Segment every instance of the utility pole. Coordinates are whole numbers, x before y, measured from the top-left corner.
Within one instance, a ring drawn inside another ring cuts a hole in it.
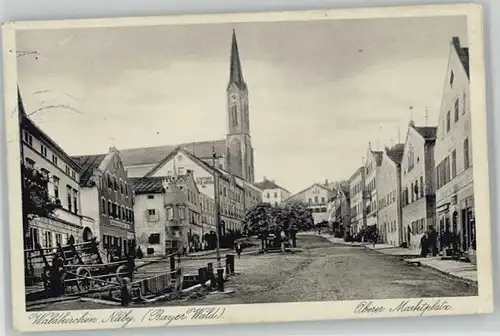
[[[216,168],[216,157],[217,157],[214,143],[212,152],[213,164],[213,168],[214,190],[214,198],[215,206],[214,208],[215,212],[214,217],[215,215],[216,233],[216,251],[217,265],[218,269],[222,269],[221,263],[220,248],[220,218],[219,189]]]

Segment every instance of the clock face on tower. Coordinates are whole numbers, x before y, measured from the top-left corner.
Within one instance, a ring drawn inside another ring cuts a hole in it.
[[[232,101],[236,101],[237,96],[234,94],[233,94],[230,96],[231,100]]]

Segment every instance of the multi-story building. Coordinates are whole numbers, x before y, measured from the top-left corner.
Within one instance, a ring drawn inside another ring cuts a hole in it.
[[[438,223],[438,231],[442,237],[458,237],[459,247],[465,251],[476,243],[476,229],[474,207],[472,144],[471,143],[471,116],[469,94],[469,61],[468,48],[463,48],[458,37],[453,37],[451,43],[445,85],[442,98],[435,149],[435,164],[437,184],[436,196]]]
[[[290,197],[290,192],[284,188],[276,184],[274,180],[268,180],[265,176],[263,180],[255,185],[262,190],[261,198],[263,203],[267,203],[275,206],[279,205],[284,201]]]
[[[382,154],[381,163],[378,171],[377,176],[378,212],[379,233],[382,237],[383,242],[395,246],[400,246],[403,241],[402,219],[401,196],[401,163],[404,152],[404,144],[397,144],[390,148],[386,147]]]
[[[366,207],[365,199],[367,195],[365,191],[365,168],[360,166],[355,172],[348,181],[349,182],[350,208],[351,206],[350,219],[351,224],[350,227],[350,233],[355,234],[359,233],[362,228],[366,227],[366,212],[365,205]]]
[[[335,231],[340,230],[341,232],[345,232],[349,231],[350,227],[350,218],[351,212],[349,192],[349,185],[346,180],[345,182],[331,186],[336,189],[336,193],[333,198],[329,204],[328,211],[329,215],[328,217],[328,221],[332,230]]]
[[[262,202],[262,190],[258,186],[254,184],[244,180],[236,176],[235,178],[238,184],[243,188],[244,192],[244,209],[245,213],[254,207],[258,204]]]
[[[377,225],[378,223],[377,210],[378,212],[377,197],[377,188],[376,179],[381,161],[382,153],[381,151],[374,151],[371,147],[371,143],[369,143],[369,147],[367,153],[365,164],[365,189],[366,195],[365,199],[366,221],[367,226]]]
[[[192,172],[188,170],[185,175],[166,177],[147,177],[136,179],[132,179],[136,198],[134,209],[136,214],[135,222],[138,245],[149,254],[162,255],[169,252],[185,248],[187,253],[202,249],[203,231],[201,216],[201,205],[200,194],[193,177]]]
[[[434,149],[436,138],[436,127],[421,127],[415,126],[414,122],[410,121],[404,148],[404,152],[401,167],[402,172],[401,181],[402,194],[403,242],[407,243],[408,247],[415,249],[419,249],[421,237],[429,227],[435,225],[435,203],[434,170],[435,163],[434,158]]]
[[[167,239],[167,234],[170,230],[167,225],[167,217],[165,191],[164,185],[165,181],[165,177],[152,177],[148,178],[130,179],[135,197],[134,201],[135,225],[135,231],[137,246],[142,250],[145,255],[165,255],[168,249],[172,247],[172,239]]]
[[[28,172],[36,171],[48,181],[47,192],[50,199],[58,205],[54,212],[46,217],[36,217],[31,219],[29,223],[29,232],[26,241],[27,248],[34,248],[39,244],[43,247],[55,247],[59,244],[66,245],[70,239],[77,243],[83,241],[87,236],[88,231],[96,230],[94,219],[83,215],[80,196],[80,187],[81,167],[51,138],[27,116],[20,93],[18,91],[18,101],[21,137],[21,160],[27,168],[23,173],[25,177]]]
[[[111,147],[108,153],[99,155],[76,156],[72,158],[82,167],[82,173],[80,181],[82,189],[82,204],[84,211],[94,216],[98,222],[98,231],[93,234],[99,238],[104,249],[110,251],[119,251],[120,254],[127,254],[134,243],[135,238],[134,225],[134,196],[118,151],[115,147]]]
[[[182,148],[179,147],[170,153],[147,174],[146,177],[166,177],[173,176],[175,171],[179,175],[184,175],[187,170],[192,171],[195,182],[200,192],[209,198],[215,201],[214,173],[218,181],[220,225],[222,235],[228,230],[240,231],[242,227],[242,221],[244,213],[244,189],[236,183],[234,176],[227,172],[219,168],[214,168],[206,162],[198,158]],[[215,226],[207,229],[215,232]],[[214,225],[216,223],[214,218]]]
[[[308,205],[308,209],[311,211],[315,225],[323,222],[327,223],[329,215],[328,212],[328,204],[335,194],[336,192],[322,184],[318,183],[314,183],[314,184],[303,190],[289,197],[285,202],[298,201],[303,202]]]

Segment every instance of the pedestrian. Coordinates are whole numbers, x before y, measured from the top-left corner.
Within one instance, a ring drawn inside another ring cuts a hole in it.
[[[424,258],[426,258],[429,251],[428,252],[429,244],[427,233],[424,233],[421,238],[420,242],[421,252],[420,256]]]
[[[429,231],[428,235],[429,239],[429,244],[431,251],[433,257],[434,257],[438,254],[437,241],[437,232],[434,228],[433,226],[429,226]]]
[[[241,244],[239,241],[236,246],[236,251],[238,258],[239,259],[240,259],[242,250]]]

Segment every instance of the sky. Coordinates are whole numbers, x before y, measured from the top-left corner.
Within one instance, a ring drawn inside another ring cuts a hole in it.
[[[224,139],[227,132],[226,88],[229,76],[229,61],[232,30],[236,31],[243,71],[249,92],[250,126],[254,156],[256,181],[266,177],[294,193],[318,182],[347,179],[362,165],[370,142],[373,150],[405,141],[409,119],[413,119],[417,125],[434,126],[437,122],[452,36],[459,36],[463,45],[467,46],[466,17],[442,17],[336,20],[292,22],[182,25],[109,28],[85,28],[17,31],[17,51],[34,51],[38,54],[18,57],[18,81],[27,112],[37,124],[71,155],[106,153],[113,144],[119,149],[166,145],[197,141]]]

